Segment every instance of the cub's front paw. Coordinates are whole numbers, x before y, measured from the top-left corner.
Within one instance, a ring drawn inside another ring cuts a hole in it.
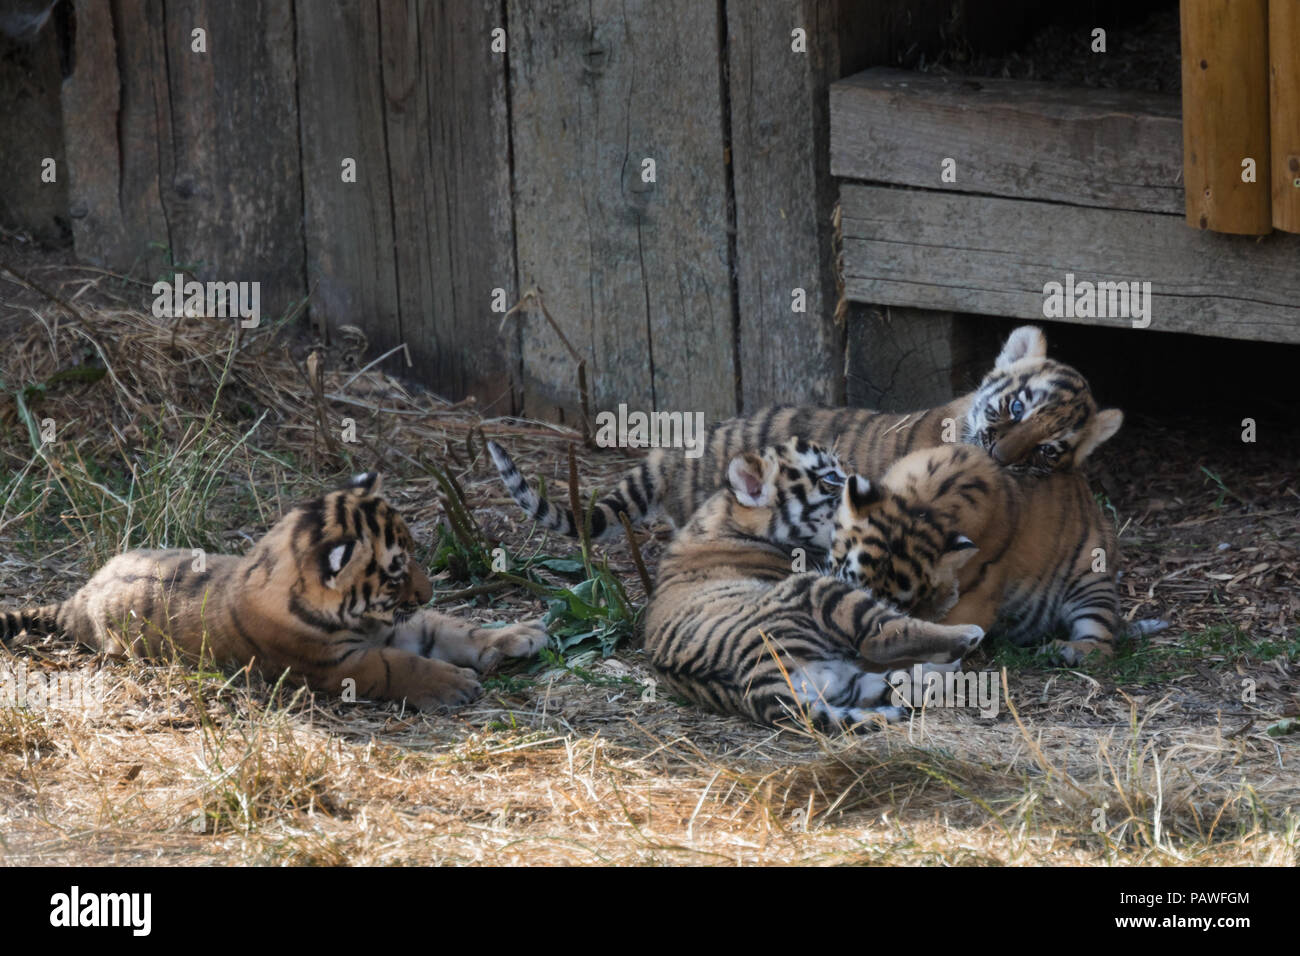
[[[407,698],[408,702],[419,710],[428,712],[462,707],[472,702],[481,696],[482,692],[478,673],[473,669],[459,667],[441,662],[436,663],[444,664],[426,688]]]
[[[540,622],[514,624],[486,632],[491,636],[486,639],[480,655],[480,667],[485,672],[496,666],[503,657],[523,657],[535,655],[547,644],[548,634]]]
[[[980,644],[985,634],[984,629],[977,625],[952,625],[943,627],[944,649],[923,659],[928,663],[939,664],[950,664],[958,661]]]

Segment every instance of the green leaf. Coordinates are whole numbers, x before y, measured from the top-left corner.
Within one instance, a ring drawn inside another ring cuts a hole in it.
[[[1290,734],[1300,730],[1300,720],[1293,718],[1283,718],[1267,727],[1265,732],[1269,735],[1275,737]]]
[[[571,575],[583,573],[585,568],[581,560],[558,558],[550,558],[536,561],[535,565],[562,574]]]

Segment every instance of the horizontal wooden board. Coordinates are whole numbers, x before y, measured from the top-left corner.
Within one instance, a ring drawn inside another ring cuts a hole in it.
[[[851,300],[884,305],[902,305],[1043,320],[1045,283],[1074,280],[1151,282],[1150,329],[1279,342],[1300,342],[1300,236],[1277,234],[1262,239],[1222,235],[1187,228],[1181,216],[1061,206],[1055,204],[845,183],[841,191],[846,293]],[[1129,318],[1063,318],[1065,322],[1132,328]]]
[[[880,68],[859,73],[830,87],[831,169],[839,177],[932,189],[1054,201],[1076,205],[1173,213],[1183,213],[1181,115],[1178,95],[1067,87],[1030,81],[944,77]],[[943,160],[954,159],[956,182],[942,182]]]

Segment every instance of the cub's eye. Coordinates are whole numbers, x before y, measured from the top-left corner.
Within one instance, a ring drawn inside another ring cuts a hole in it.
[[[1036,451],[1049,460],[1054,460],[1059,457],[1060,451],[1053,445],[1048,444],[1038,445]]]
[[[1009,411],[1011,416],[1014,421],[1018,421],[1022,418],[1024,411],[1024,404],[1018,397],[1010,402]]]
[[[843,487],[845,480],[845,476],[841,473],[837,471],[829,471],[819,477],[819,484],[827,488],[838,488]]]

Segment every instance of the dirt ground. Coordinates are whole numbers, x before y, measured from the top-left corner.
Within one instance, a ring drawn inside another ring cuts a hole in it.
[[[608,657],[587,648],[494,675],[482,701],[454,715],[428,716],[393,706],[315,697],[250,676],[185,666],[102,661],[56,637],[0,652],[0,673],[101,675],[102,712],[0,706],[0,861],[7,863],[669,864],[1296,863],[1300,792],[1300,695],[1300,492],[1293,433],[1263,432],[1253,444],[1215,424],[1132,417],[1090,468],[1099,501],[1120,528],[1124,617],[1168,619],[1168,631],[1128,642],[1114,662],[1069,669],[995,643],[967,666],[996,672],[1002,697],[996,717],[965,709],[925,710],[908,722],[854,738],[772,730],[696,710],[659,692],[633,638]],[[496,439],[561,496],[570,434],[548,425],[479,418],[471,406],[454,406],[376,373],[343,369],[329,357],[315,399],[300,347],[257,337],[230,350],[225,327],[162,328],[124,305],[138,290],[109,289],[103,277],[32,263],[22,273],[65,302],[76,319],[35,288],[3,287],[0,422],[0,605],[8,608],[66,597],[120,541],[182,543],[199,534],[241,551],[295,498],[317,492],[383,448],[389,496],[407,518],[430,567],[444,512],[432,466],[452,471],[485,535],[514,554],[573,555],[572,542],[544,539],[519,517],[482,451],[482,435]],[[542,615],[546,605],[523,589],[507,588],[445,605],[484,622]],[[584,448],[578,458],[583,493],[610,486],[634,456]],[[165,507],[200,481],[186,467],[208,475],[220,460],[224,485],[203,501],[203,523]],[[372,445],[354,456],[331,448],[317,423],[353,413]],[[596,547],[637,605],[645,596],[623,535]],[[93,485],[112,486],[127,459],[137,471],[138,510],[125,517]],[[47,459],[33,452],[26,421],[57,419],[62,441]],[[214,407],[233,453],[194,430]],[[654,527],[641,547],[651,572],[668,530]],[[474,584],[450,570],[434,580],[442,596]],[[56,375],[107,364],[112,376]],[[150,385],[156,365],[170,386]],[[218,388],[208,373],[229,366]]]

